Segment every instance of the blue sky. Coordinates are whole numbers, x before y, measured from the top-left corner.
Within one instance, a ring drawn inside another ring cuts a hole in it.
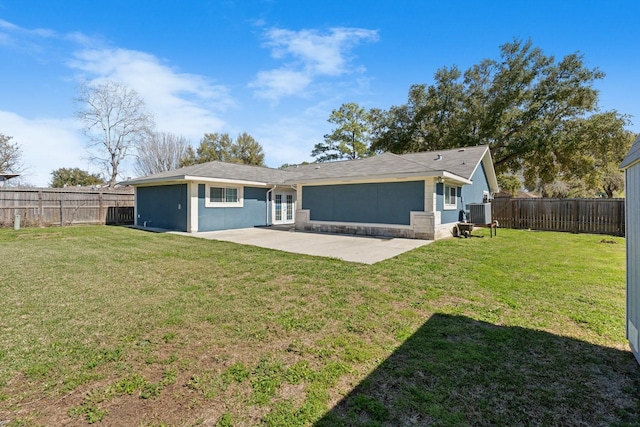
[[[637,28],[640,4],[638,0],[580,1],[384,1],[269,1],[67,0],[0,0],[0,132],[14,137],[23,149],[27,183],[46,187],[52,171],[61,167],[75,167],[98,172],[88,161],[84,137],[74,116],[78,82],[111,79],[133,87],[145,100],[159,130],[182,134],[196,146],[205,132],[249,133],[263,145],[268,166],[309,161],[312,148],[332,128],[327,119],[331,111],[346,102],[355,102],[367,108],[388,108],[405,102],[410,84],[430,83],[437,68],[456,65],[463,70],[485,58],[498,58],[499,46],[516,38],[530,39],[547,54],[559,57],[578,51],[584,55],[586,64],[606,72],[605,80],[598,82],[601,108],[635,116],[631,130],[640,133],[640,33]],[[123,177],[134,175],[130,164],[125,164]]]

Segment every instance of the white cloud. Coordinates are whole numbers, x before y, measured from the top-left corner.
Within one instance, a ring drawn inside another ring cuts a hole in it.
[[[277,70],[262,71],[258,73],[257,78],[250,86],[256,88],[255,94],[259,97],[274,100],[282,96],[288,96],[298,94],[310,84],[311,78],[306,72],[284,69],[275,69]]]
[[[95,172],[85,158],[87,154],[83,145],[84,138],[80,131],[80,127],[75,119],[28,119],[11,112],[0,111],[0,123],[2,123],[2,131],[5,135],[13,137],[12,142],[18,143],[22,151],[22,159],[25,167],[24,180],[33,185],[46,187],[50,181],[52,171],[62,167],[77,167]]]
[[[310,85],[315,78],[322,76],[336,77],[348,73],[364,71],[364,67],[352,67],[350,51],[362,41],[378,41],[378,32],[374,30],[338,27],[330,29],[327,34],[322,34],[315,30],[307,30],[295,31],[276,28],[265,31],[266,41],[263,46],[270,48],[272,57],[276,59],[289,59],[284,67],[266,71],[260,71],[250,86],[255,88],[255,95],[260,98],[266,98],[274,101],[281,97],[299,94]]]
[[[220,115],[229,108],[235,106],[225,86],[217,84],[203,76],[176,71],[152,54],[126,49],[107,47],[105,41],[76,32],[62,33],[46,29],[28,29],[0,19],[0,46],[4,47],[37,60],[62,65],[76,73],[76,78],[91,82],[98,82],[108,79],[124,84],[136,90],[145,101],[154,118],[158,130],[171,132],[184,136],[196,144],[205,132],[220,132],[226,125]],[[64,118],[44,119],[24,116],[7,111],[0,113],[1,132],[12,136],[23,148],[25,164],[29,169],[29,182],[36,185],[47,185],[51,171],[60,167],[80,167],[91,171],[91,166],[85,158],[89,156],[84,148],[85,137],[80,133],[81,125],[71,116],[72,112],[55,112],[51,115],[62,114]],[[125,163],[123,172],[130,168]]]
[[[234,104],[226,87],[212,83],[202,76],[185,73],[180,73],[161,63],[158,58],[147,53],[124,49],[86,49],[75,53],[73,60],[69,62],[69,66],[84,73],[90,81],[113,80],[135,89],[141,96],[154,116],[157,129],[179,134],[193,140],[199,140],[205,132],[219,132],[225,124],[218,114]]]
[[[61,47],[58,43],[63,42],[71,42],[73,45],[78,44],[97,44],[97,40],[90,38],[79,33],[68,33],[70,34],[59,33],[53,30],[40,28],[30,29],[19,26],[7,21],[0,19],[0,45],[6,46],[21,52],[26,53],[40,58],[47,57],[53,57],[60,51]]]

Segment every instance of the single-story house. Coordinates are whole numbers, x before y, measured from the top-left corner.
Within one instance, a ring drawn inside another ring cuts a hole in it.
[[[625,192],[626,198],[625,202],[626,256],[626,336],[630,344],[631,349],[636,358],[640,363],[640,338],[639,334],[640,322],[640,135],[635,141],[620,167],[625,172]]]
[[[480,203],[489,199],[499,190],[488,146],[475,146],[457,149],[396,155],[391,153],[355,160],[308,164],[283,170],[214,161],[130,180],[121,183],[135,187],[135,216],[137,225],[158,228],[194,232],[288,224],[300,230],[425,239],[437,239],[451,236],[452,226],[459,221],[460,212],[470,203]]]

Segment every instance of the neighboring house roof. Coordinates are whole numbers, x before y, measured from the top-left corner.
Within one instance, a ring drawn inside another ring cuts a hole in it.
[[[0,173],[0,182],[4,181],[20,176],[19,174],[5,173]]]
[[[476,169],[483,163],[492,192],[498,192],[498,185],[488,146],[474,146],[456,149],[404,154],[400,155],[387,153],[362,159],[310,164],[291,167],[284,170],[215,161],[125,181],[120,184],[133,185],[193,181],[241,182],[268,185],[287,185],[336,181],[357,181],[390,178],[397,178],[435,176],[463,184],[469,184]]]
[[[636,139],[623,161],[620,165],[619,168],[623,170],[627,169],[640,161],[640,134]]]

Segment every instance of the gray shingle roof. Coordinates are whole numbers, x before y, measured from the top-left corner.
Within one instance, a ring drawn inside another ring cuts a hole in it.
[[[622,162],[619,167],[621,169],[625,169],[636,163],[640,160],[640,134],[634,142],[627,155]]]
[[[267,184],[282,183],[288,178],[292,176],[292,173],[277,169],[216,161],[212,161],[169,171],[129,180],[122,183],[124,185],[133,185],[156,182],[171,181],[178,181],[183,180],[187,177],[193,177],[211,179],[229,179],[234,180],[259,182]]]
[[[390,153],[385,153],[364,159],[311,164],[288,168],[284,170],[215,161],[196,165],[125,181],[123,185],[135,185],[186,180],[187,177],[205,179],[226,179],[258,182],[271,185],[278,184],[292,184],[317,180],[344,179],[362,179],[405,174],[416,174],[435,175],[446,172],[470,181],[474,171],[488,150],[488,146],[475,146],[465,148],[398,155]]]
[[[313,180],[319,179],[369,177],[403,174],[424,173],[433,173],[445,171],[466,179],[470,179],[478,164],[488,150],[488,146],[476,146],[464,148],[438,151],[414,153],[399,155],[387,153],[363,159],[323,163],[316,163],[286,169],[289,171],[296,171],[299,175],[293,179],[300,181]]]

